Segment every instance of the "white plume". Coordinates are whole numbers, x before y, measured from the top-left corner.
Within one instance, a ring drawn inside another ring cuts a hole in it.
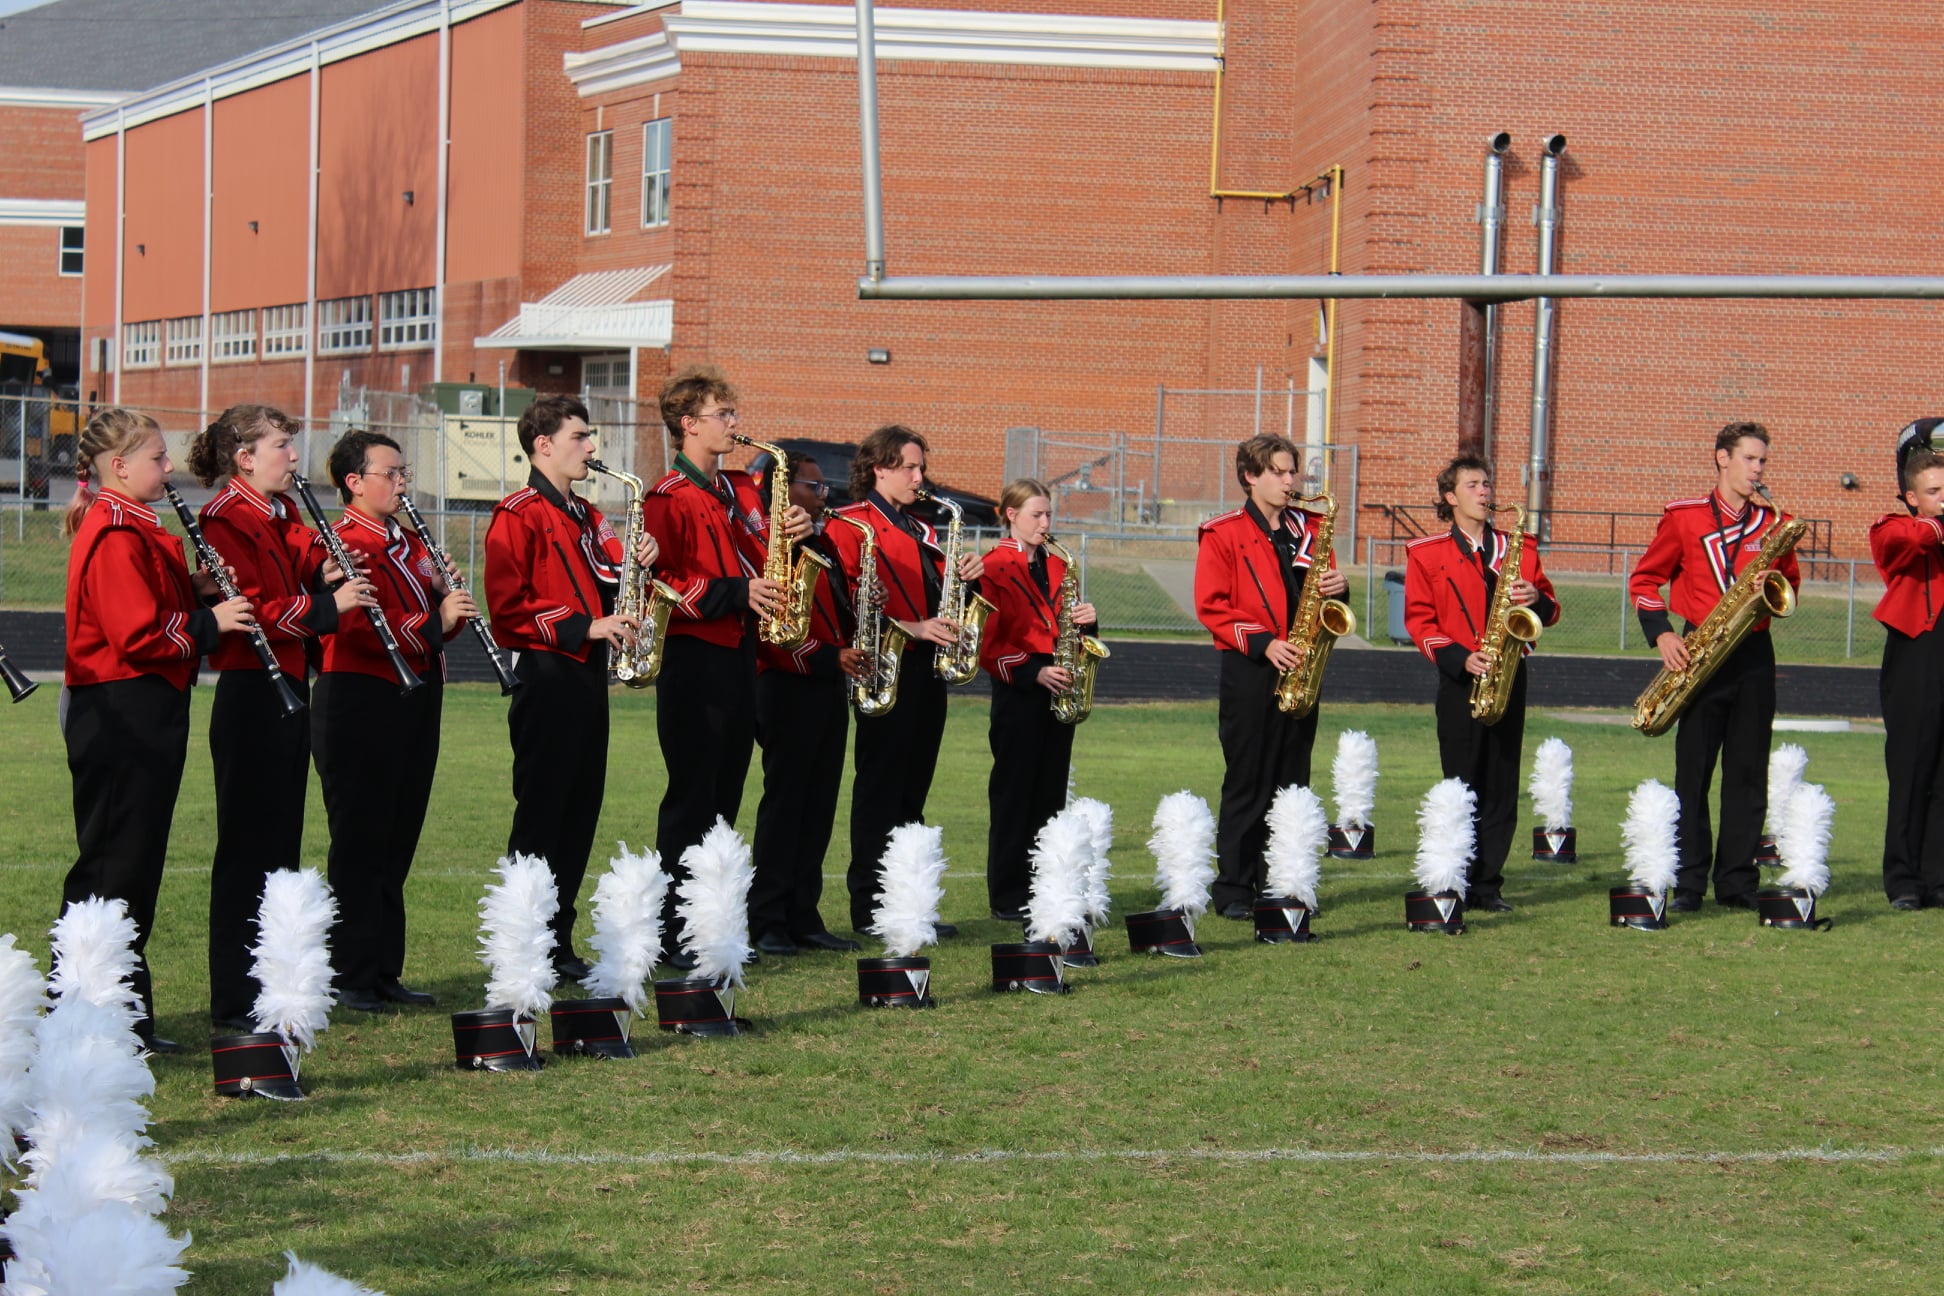
[[[374,1291],[334,1275],[317,1266],[299,1260],[294,1252],[287,1250],[284,1254],[290,1266],[286,1275],[273,1286],[272,1296],[386,1296],[383,1292]],[[660,873],[658,857],[656,858],[656,872],[665,880],[667,875]],[[652,857],[652,852],[647,856],[633,856],[637,859]]]
[[[1790,800],[1803,781],[1809,757],[1805,749],[1795,744],[1782,744],[1772,751],[1768,767],[1766,825],[1770,836],[1780,836]]]
[[[56,1147],[34,1148],[23,1158],[29,1169],[26,1183],[35,1191],[36,1206],[47,1206],[50,1215],[79,1213],[102,1201],[122,1201],[151,1215],[165,1211],[174,1188],[173,1178],[160,1162],[143,1157],[144,1150],[152,1145],[146,1136],[98,1125],[73,1132]]]
[[[1154,831],[1147,844],[1156,861],[1155,881],[1162,893],[1159,908],[1180,910],[1192,919],[1206,911],[1209,901],[1209,889],[1215,876],[1214,863],[1216,824],[1206,800],[1185,789],[1164,797],[1157,807],[1152,824]]]
[[[1548,737],[1536,749],[1529,787],[1534,809],[1547,831],[1556,832],[1571,826],[1572,812],[1571,795],[1574,775],[1572,750],[1564,741],[1556,737]]]
[[[1366,732],[1353,730],[1341,732],[1332,768],[1334,798],[1338,808],[1338,825],[1345,828],[1369,826],[1374,805],[1378,768],[1377,744]]]
[[[1461,779],[1448,778],[1432,786],[1423,798],[1418,815],[1420,834],[1413,872],[1421,890],[1433,893],[1465,890],[1467,870],[1475,849],[1475,830],[1473,820],[1477,795]]]
[[[942,851],[942,829],[914,821],[894,828],[878,869],[883,889],[875,894],[876,906],[870,932],[884,940],[886,958],[913,958],[922,947],[935,943],[940,904],[945,893],[941,882],[948,863]]]
[[[1316,888],[1320,877],[1320,856],[1328,847],[1328,819],[1322,800],[1310,788],[1292,784],[1279,790],[1268,813],[1269,836],[1265,850],[1266,875],[1265,884],[1267,895],[1296,898],[1313,911],[1317,906]]]
[[[488,883],[479,904],[481,923],[479,960],[487,967],[486,1007],[513,1011],[516,1017],[535,1017],[548,1010],[557,976],[552,963],[553,934],[549,924],[558,911],[559,901],[555,884],[545,859],[521,853],[510,858],[501,857],[495,867],[500,883]]]
[[[54,1216],[33,1211],[24,1193],[20,1210],[1,1229],[18,1254],[6,1267],[7,1281],[0,1289],[7,1296],[164,1296],[177,1290],[190,1276],[178,1263],[191,1240],[188,1234],[173,1238],[160,1221],[122,1202],[105,1202],[78,1214]]]
[[[680,862],[691,874],[678,888],[678,912],[685,924],[683,939],[687,952],[698,961],[692,976],[719,982],[725,980],[737,986],[743,985],[743,966],[751,952],[747,921],[747,896],[753,877],[750,847],[720,816],[702,840],[684,851]]]
[[[1085,929],[1087,908],[1086,877],[1093,852],[1092,830],[1086,817],[1069,808],[1055,813],[1037,832],[1031,863],[1031,889],[1026,908],[1025,936],[1028,941],[1050,941],[1065,947],[1073,943]]]
[[[31,1089],[28,1074],[37,1049],[35,1030],[48,1001],[45,982],[31,954],[16,946],[13,934],[0,934],[0,1170],[12,1165],[15,1152],[13,1134],[24,1129],[30,1115]]]
[[[592,908],[593,933],[589,943],[596,956],[582,983],[592,996],[622,999],[638,1015],[644,1014],[648,999],[644,986],[660,958],[662,942],[661,913],[670,881],[657,851],[632,852],[624,841],[618,843],[619,854],[611,858],[609,869],[596,884]]]
[[[1655,779],[1646,779],[1630,795],[1626,817],[1620,827],[1631,883],[1652,895],[1665,895],[1675,884],[1679,859],[1678,834],[1679,800],[1675,791]]]
[[[59,999],[82,998],[101,1005],[121,1009],[132,1026],[137,1011],[138,997],[130,982],[138,965],[132,946],[137,934],[124,899],[92,897],[68,906],[52,927],[53,965],[49,988]]]
[[[1778,850],[1784,870],[1776,880],[1779,887],[1805,889],[1818,898],[1827,890],[1829,879],[1827,856],[1835,807],[1833,800],[1820,784],[1801,784],[1788,799],[1785,816],[1778,825]]]
[[[259,939],[253,949],[252,974],[261,984],[252,1015],[259,1032],[277,1032],[307,1052],[314,1048],[317,1033],[328,1026],[333,975],[327,938],[338,909],[330,888],[314,868],[300,870],[281,869],[267,875],[257,920]]]
[[[137,1140],[149,1121],[144,1101],[154,1094],[155,1084],[137,1038],[121,1010],[80,999],[61,1002],[37,1024],[37,1056],[29,1076],[31,1111],[25,1132],[34,1147],[31,1164],[42,1166],[90,1130],[109,1130]]]
[[[1085,877],[1087,920],[1097,929],[1108,921],[1111,904],[1109,885],[1111,874],[1110,852],[1113,838],[1113,812],[1111,806],[1094,798],[1082,798],[1069,801],[1069,807],[1084,817],[1089,827],[1092,850]]]

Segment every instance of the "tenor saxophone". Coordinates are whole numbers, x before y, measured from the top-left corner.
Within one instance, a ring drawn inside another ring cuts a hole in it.
[[[1733,582],[1712,611],[1683,638],[1690,661],[1685,671],[1660,670],[1637,700],[1632,726],[1648,736],[1659,736],[1673,726],[1698,691],[1746,639],[1764,617],[1783,618],[1794,613],[1797,595],[1787,579],[1775,568],[1808,531],[1808,523],[1799,519],[1784,520],[1765,489],[1757,487],[1778,519],[1764,535],[1759,554]]]
[[[1320,590],[1321,574],[1330,568],[1337,505],[1328,491],[1309,496],[1296,495],[1292,503],[1323,502],[1323,520],[1316,526],[1310,566],[1288,634],[1288,642],[1301,651],[1298,663],[1281,674],[1276,691],[1277,709],[1300,717],[1309,715],[1317,704],[1323,672],[1336,639],[1355,632],[1357,623],[1352,609],[1343,601],[1325,597]]]
[[[1514,511],[1514,525],[1509,533],[1479,651],[1489,660],[1486,671],[1474,678],[1470,695],[1470,713],[1475,722],[1489,726],[1504,718],[1525,646],[1537,641],[1543,631],[1542,621],[1530,608],[1513,603],[1513,586],[1521,579],[1525,512],[1517,503],[1491,507],[1492,512]]]
[[[819,553],[791,542],[785,530],[785,515],[790,507],[790,490],[787,453],[779,447],[738,434],[731,434],[736,443],[764,451],[772,457],[767,549],[763,578],[785,587],[787,592],[783,607],[763,620],[758,632],[764,642],[791,649],[805,642],[813,616],[817,585],[830,563]]]
[[[1079,725],[1089,717],[1092,710],[1098,665],[1112,653],[1098,638],[1080,632],[1074,610],[1079,598],[1078,566],[1071,553],[1048,536],[1046,547],[1063,560],[1065,567],[1060,587],[1057,629],[1053,666],[1070,673],[1072,681],[1067,690],[1054,696],[1052,706],[1053,717],[1062,724]]]
[[[967,583],[958,574],[963,548],[962,528],[963,510],[956,502],[927,488],[919,488],[918,499],[935,501],[951,514],[945,553],[943,581],[938,616],[956,628],[957,636],[951,645],[939,648],[934,662],[936,675],[949,685],[963,685],[978,674],[979,652],[984,625],[995,606],[982,596],[971,592]]]
[[[856,628],[852,647],[865,653],[869,667],[866,677],[849,679],[849,696],[860,717],[875,717],[888,713],[895,705],[903,652],[909,640],[907,632],[884,616],[884,590],[876,559],[875,530],[868,524],[827,509],[824,515],[827,520],[843,522],[859,529],[862,536],[860,571],[855,598]]]
[[[640,626],[633,640],[614,647],[609,667],[614,677],[630,688],[645,688],[654,682],[662,667],[667,627],[673,609],[680,601],[679,592],[651,575],[635,558],[646,525],[641,505],[643,483],[637,476],[609,467],[597,459],[588,461],[589,469],[618,480],[626,493],[627,522],[623,537],[624,554],[614,614],[636,620]]]

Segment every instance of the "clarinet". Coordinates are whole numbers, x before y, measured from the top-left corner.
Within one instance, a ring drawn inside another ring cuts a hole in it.
[[[38,688],[38,683],[28,678],[10,659],[3,648],[0,648],[0,679],[12,696],[12,702],[17,703],[23,700]]]
[[[448,577],[453,591],[464,592],[466,585],[447,554],[435,540],[410,496],[408,492],[401,497],[402,505],[431,558]],[[503,697],[508,695],[523,683],[511,670],[483,618],[475,617],[468,620],[477,635],[499,680]]]
[[[164,489],[197,554],[202,567],[211,576],[224,602],[239,597],[240,592],[227,574],[220,556],[206,539],[196,517],[173,486],[165,483]],[[286,717],[304,710],[305,704],[290,685],[265,634],[259,619],[249,632],[253,646],[278,696]]]
[[[347,580],[357,578],[358,569],[341,538],[329,523],[306,478],[293,472],[292,480],[330,555],[337,563]],[[412,670],[404,658],[382,609],[376,606],[366,606],[365,611],[399,681],[402,693],[408,694],[421,686],[422,682]]]

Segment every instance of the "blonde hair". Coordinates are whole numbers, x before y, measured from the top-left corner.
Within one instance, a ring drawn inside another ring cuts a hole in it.
[[[999,501],[1001,518],[1010,521],[1009,513],[1015,510],[1023,509],[1032,498],[1045,496],[1051,504],[1051,491],[1045,483],[1031,477],[1022,477],[1006,483]]]
[[[98,410],[89,420],[77,440],[76,491],[63,517],[62,531],[65,536],[74,536],[97,493],[91,484],[98,458],[128,453],[152,432],[160,433],[159,424],[146,413],[119,407],[108,407]]]

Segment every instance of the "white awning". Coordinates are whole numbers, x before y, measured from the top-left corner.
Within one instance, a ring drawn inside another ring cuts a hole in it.
[[[485,337],[474,340],[477,348],[581,351],[614,349],[618,347],[667,347],[672,341],[672,299],[636,300],[673,267],[665,265],[579,274],[536,302],[523,303],[517,316]]]

